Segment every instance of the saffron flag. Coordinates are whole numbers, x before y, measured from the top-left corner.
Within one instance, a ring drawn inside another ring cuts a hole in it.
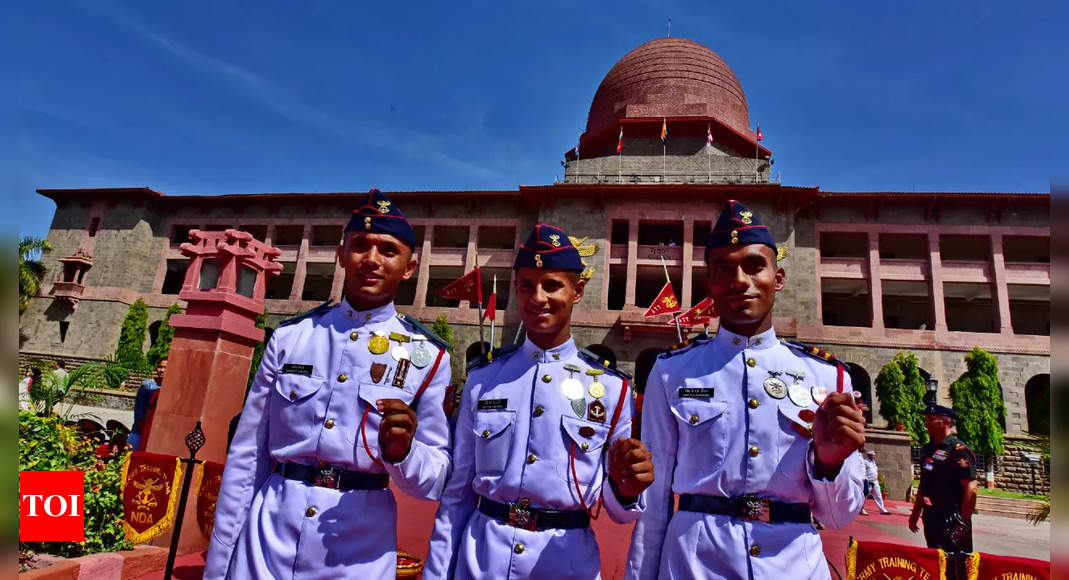
[[[1028,558],[996,555],[975,552],[966,560],[968,576],[979,580],[999,580],[1010,579],[1033,580],[1047,580],[1051,579],[1050,570],[1050,562]]]
[[[680,304],[674,292],[671,282],[669,280],[659,293],[643,316],[648,317],[654,316],[662,314],[679,312],[681,308]]]
[[[493,288],[483,315],[483,320],[488,319],[492,321],[496,321],[496,304],[497,300],[496,283],[496,276],[495,274]]]
[[[580,149],[581,135],[580,138],[577,138],[577,143],[574,149],[574,153],[577,160],[578,160],[579,156]]]
[[[470,301],[482,303],[481,278],[480,269],[477,267],[470,272],[439,290],[436,294],[439,298],[464,301]]]
[[[711,124],[707,125],[707,141],[706,143],[707,147],[711,147],[713,144],[713,138],[711,132]]]
[[[212,461],[205,461],[201,467],[199,480],[194,494],[196,498],[196,517],[199,528],[204,537],[210,539],[214,524],[214,515],[224,469],[224,464]]]
[[[134,544],[144,543],[163,533],[174,524],[183,470],[180,459],[175,456],[133,451],[124,458],[121,476],[121,497],[123,505],[123,526],[127,539]]]
[[[946,578],[947,559],[945,552],[941,550],[881,542],[859,542],[854,538],[848,546],[846,580],[854,580],[888,578],[928,578],[933,579]]]
[[[660,137],[663,145],[667,145],[668,136],[667,129],[666,120],[667,119],[663,118],[662,123],[662,127]]]
[[[758,123],[756,131],[756,139],[758,142],[763,141],[764,137],[760,127]]]
[[[616,153],[619,154],[621,153],[624,144],[623,135],[623,131],[622,126],[620,128],[617,147],[616,148]]]
[[[706,324],[711,322],[714,311],[713,302],[711,298],[707,297],[701,301],[679,317],[677,322],[682,326],[693,326],[699,324]],[[672,320],[671,324],[675,324]]]

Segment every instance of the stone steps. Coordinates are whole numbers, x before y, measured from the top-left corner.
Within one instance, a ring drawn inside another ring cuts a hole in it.
[[[978,496],[976,509],[977,513],[1020,519],[1026,519],[1028,515],[1042,504],[1042,502],[1035,500],[990,497],[986,496]]]

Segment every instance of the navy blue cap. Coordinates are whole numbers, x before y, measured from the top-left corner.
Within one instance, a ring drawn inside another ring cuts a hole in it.
[[[706,242],[706,257],[713,248],[748,245],[753,244],[764,244],[776,252],[777,248],[767,226],[763,224],[757,216],[740,202],[733,200],[728,200]]]
[[[351,218],[345,228],[344,232],[357,231],[386,234],[394,236],[410,248],[414,249],[415,237],[413,229],[397,206],[390,198],[377,189],[371,189],[364,205],[354,210]]]
[[[514,269],[525,267],[553,270],[563,270],[581,272],[585,269],[578,251],[564,231],[554,226],[543,224],[537,224],[526,241],[518,250],[514,263]]]
[[[953,409],[937,404],[929,404],[925,411],[925,415],[936,415],[948,417],[955,420],[957,419],[957,415]]]

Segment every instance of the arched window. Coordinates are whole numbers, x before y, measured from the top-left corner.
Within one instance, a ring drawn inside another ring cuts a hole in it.
[[[157,321],[150,324],[148,328],[149,335],[150,341],[150,347],[155,345],[157,341],[160,327],[161,327],[162,321]]]
[[[491,345],[485,341],[478,341],[471,344],[465,351],[465,358],[466,364],[468,364],[482,356],[484,352],[484,347],[488,353]]]
[[[603,360],[608,360],[611,366],[615,366],[617,362],[617,358],[614,351],[610,348],[602,344],[594,344],[586,347],[586,349],[593,353]]]
[[[1050,374],[1041,374],[1032,377],[1025,385],[1025,398],[1028,432],[1037,435],[1050,435]]]
[[[861,393],[860,402],[864,403],[866,407],[864,414],[867,423],[871,425],[873,418],[873,404],[871,378],[868,372],[858,364],[854,363],[847,363],[849,370],[849,374],[853,390]]]

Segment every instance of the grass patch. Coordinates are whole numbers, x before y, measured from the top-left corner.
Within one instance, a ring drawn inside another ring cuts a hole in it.
[[[1045,495],[1036,495],[1000,489],[991,489],[979,487],[977,491],[979,496],[1002,498],[1033,500],[1037,500],[1041,501],[1049,498]]]

